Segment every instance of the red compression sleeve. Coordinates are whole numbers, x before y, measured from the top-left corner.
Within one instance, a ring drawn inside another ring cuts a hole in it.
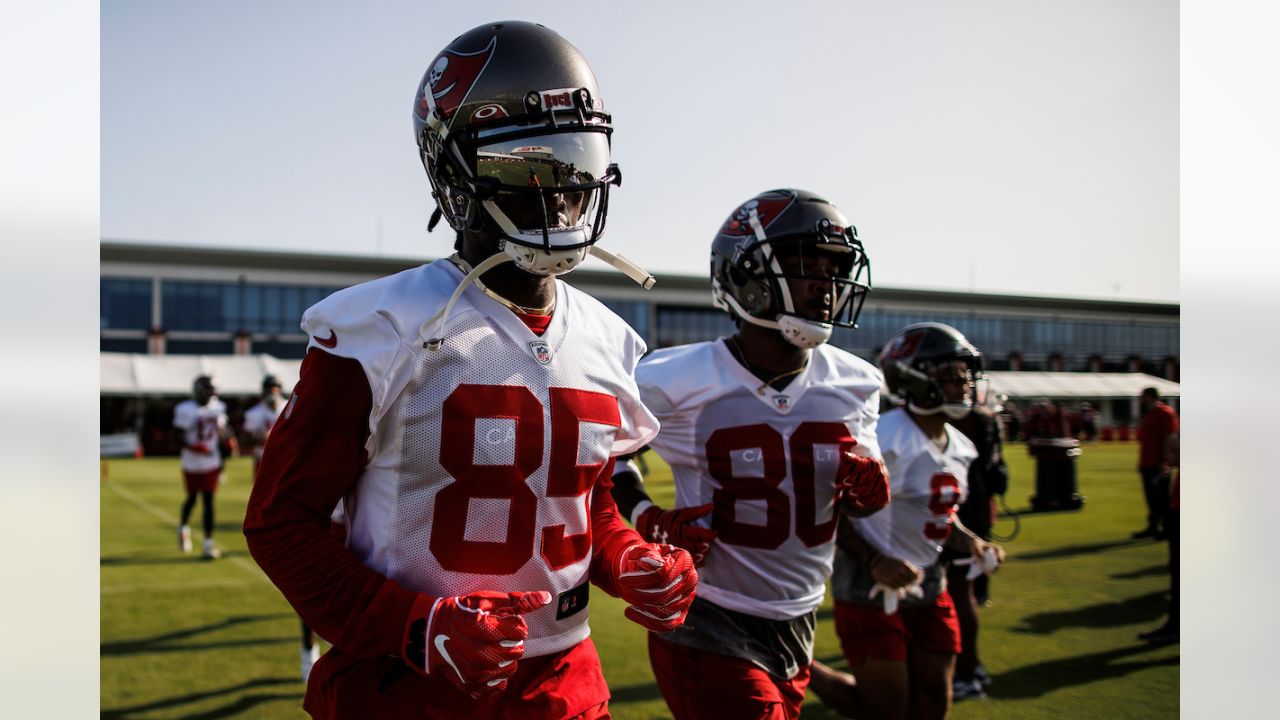
[[[292,399],[274,427],[247,508],[243,530],[252,556],[308,625],[345,652],[358,657],[400,655],[406,621],[417,595],[362,564],[330,530],[330,517],[338,501],[355,485],[367,461],[365,447],[372,402],[368,380],[359,362],[313,349],[306,354]]]
[[[592,546],[593,553],[590,572],[591,581],[610,595],[617,597],[616,581],[620,558],[625,548],[638,544],[646,544],[641,536],[627,525],[621,516],[611,492],[615,460],[611,459],[605,466],[592,491],[591,514]]]

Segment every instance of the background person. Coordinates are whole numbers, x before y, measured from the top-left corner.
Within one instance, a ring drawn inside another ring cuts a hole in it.
[[[193,381],[193,397],[178,404],[174,410],[173,426],[180,439],[181,446],[180,459],[186,498],[181,508],[178,535],[179,548],[186,554],[192,551],[189,518],[198,497],[202,502],[204,538],[203,557],[213,559],[220,557],[222,552],[214,545],[214,496],[220,484],[220,477],[224,461],[220,447],[229,434],[225,404],[216,397],[216,391],[210,376],[200,375]]]
[[[1132,534],[1133,538],[1148,538],[1163,539],[1162,522],[1168,506],[1170,482],[1169,466],[1166,460],[1166,447],[1169,437],[1179,430],[1179,421],[1176,411],[1161,400],[1158,390],[1154,387],[1148,387],[1142,391],[1139,402],[1142,415],[1137,432],[1139,447],[1138,467],[1147,508],[1147,523],[1145,528]]]

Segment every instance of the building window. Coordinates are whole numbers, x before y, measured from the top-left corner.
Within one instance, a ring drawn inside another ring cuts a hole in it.
[[[147,330],[151,328],[152,281],[148,279],[101,278],[100,283],[100,329],[126,329]]]

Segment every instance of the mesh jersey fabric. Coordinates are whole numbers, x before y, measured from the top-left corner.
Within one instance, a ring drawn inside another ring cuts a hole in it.
[[[854,527],[871,546],[884,555],[909,562],[923,569],[936,564],[958,508],[967,496],[967,470],[978,454],[971,441],[949,424],[945,426],[948,440],[946,450],[938,449],[904,409],[898,408],[881,415],[878,432],[879,441],[889,478],[892,500],[885,508],[868,517],[853,520]],[[833,595],[838,599],[853,602],[866,602],[870,587],[856,579],[859,572],[856,557],[838,549],[832,580]]]
[[[221,454],[218,447],[219,431],[227,426],[226,405],[215,397],[201,407],[192,399],[185,400],[175,407],[173,425],[183,431],[184,446],[180,453],[180,461],[181,469],[188,472],[201,473],[217,470],[221,467]],[[206,454],[197,453],[185,446],[204,443],[210,452]]]
[[[536,336],[516,315],[472,286],[463,293],[448,321],[440,350],[423,348],[424,335],[435,334],[434,316],[463,277],[452,263],[442,260],[336,293],[304,313],[302,326],[319,350],[360,361],[373,393],[367,467],[344,503],[348,519],[347,547],[366,565],[413,591],[444,597],[482,590],[551,592],[554,598],[587,582],[591,553],[589,510],[591,487],[610,457],[642,448],[657,431],[657,421],[641,404],[632,374],[646,346],[620,318],[592,298],[557,280],[557,308],[544,334]],[[589,634],[586,609],[558,618],[558,603],[527,614],[526,656],[538,656],[570,648]]]
[[[853,441],[857,453],[878,458],[880,451],[876,436],[881,375],[871,364],[827,344],[813,350],[807,368],[782,391],[766,386],[736,361],[722,340],[658,350],[640,364],[636,376],[644,402],[661,421],[661,431],[651,445],[671,466],[676,486],[676,508],[713,503],[714,513],[698,522],[719,532],[699,574],[699,596],[727,609],[773,620],[788,620],[808,613],[820,605],[831,568],[836,520],[833,503],[839,446]]]

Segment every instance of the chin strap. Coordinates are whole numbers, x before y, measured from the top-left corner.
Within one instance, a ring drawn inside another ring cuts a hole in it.
[[[644,289],[651,289],[656,282],[654,276],[620,254],[614,254],[602,248],[597,244],[592,244],[589,249],[589,253],[626,275]]]
[[[448,259],[466,273],[443,309],[430,317],[422,326],[420,334],[424,342],[422,347],[434,351],[439,350],[444,341],[443,334],[446,321],[453,307],[467,287],[474,283],[480,288],[485,289],[479,277],[500,264],[517,261],[514,256],[506,252],[499,252],[491,256],[473,268],[455,252]],[[596,245],[591,245],[588,252],[624,274],[647,290],[652,288],[657,281],[653,276],[625,257],[611,253]],[[436,325],[434,335],[428,335],[428,329],[434,322]]]
[[[506,262],[514,262],[513,258],[505,253],[496,253],[469,270],[452,294],[444,308],[426,320],[422,326],[420,334],[424,341],[423,347],[433,351],[439,350],[444,341],[443,334],[446,321],[454,305],[464,291],[473,283],[478,283],[479,276],[497,266]],[[466,267],[467,263],[456,254],[449,259],[461,268]],[[427,335],[428,327],[437,322],[434,335]]]
[[[908,400],[907,406],[910,411],[917,415],[935,415],[943,412],[949,419],[958,420],[962,419],[972,412],[973,406],[956,403],[944,403],[931,408],[921,408],[912,401]]]

